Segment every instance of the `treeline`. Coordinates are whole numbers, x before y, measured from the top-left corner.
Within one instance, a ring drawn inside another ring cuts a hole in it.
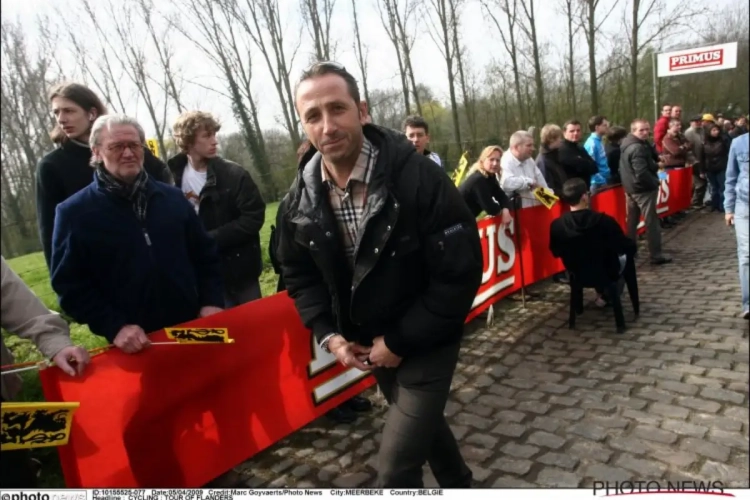
[[[70,8],[51,3],[52,11],[41,14],[33,27],[3,17],[1,46],[2,76],[0,111],[2,132],[1,211],[3,256],[11,257],[39,250],[34,203],[35,168],[39,159],[53,148],[47,132],[53,125],[45,90],[59,80],[80,80],[100,92],[111,112],[146,110],[139,118],[153,131],[164,159],[176,151],[168,127],[179,112],[201,106],[187,97],[197,91],[216,96],[230,105],[240,132],[221,136],[222,154],[250,169],[267,202],[279,199],[296,172],[295,151],[304,134],[294,111],[293,88],[301,63],[353,54],[357,66],[352,68],[376,123],[398,129],[405,115],[418,112],[429,121],[433,148],[453,168],[464,150],[474,158],[482,147],[495,142],[505,146],[511,132],[575,117],[584,122],[592,114],[605,114],[613,124],[627,125],[636,115],[654,119],[653,54],[670,49],[739,41],[738,66],[735,70],[657,79],[656,101],[680,103],[686,116],[699,112],[748,113],[748,5],[744,2],[728,0],[729,8],[716,7],[714,2],[686,3],[649,0],[294,0],[298,16],[288,15],[290,3],[267,0],[176,0],[166,3],[150,1],[80,0]],[[361,31],[371,19],[365,8],[379,15],[378,27],[398,66],[397,87],[377,88],[378,68],[368,67],[368,44]],[[431,70],[446,77],[444,89],[428,88],[413,68],[421,44],[433,44],[441,55]],[[479,27],[491,34],[495,60],[485,67],[475,67],[476,53],[491,49],[466,45],[465,30]],[[258,116],[259,99],[265,105],[274,101],[281,129],[262,129]],[[199,52],[213,65],[206,69],[178,63],[177,50]],[[273,95],[257,96],[257,74],[271,78]],[[553,27],[539,21],[541,9],[555,11]],[[468,7],[481,12],[482,19],[467,18]],[[300,52],[303,40],[310,51]]]

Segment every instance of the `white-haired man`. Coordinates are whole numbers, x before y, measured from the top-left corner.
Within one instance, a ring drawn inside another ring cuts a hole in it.
[[[533,137],[528,131],[516,131],[510,138],[508,151],[503,154],[501,161],[500,186],[511,197],[518,195],[517,207],[528,207],[540,204],[534,197],[532,191],[538,187],[547,187],[544,177],[533,159],[534,145]]]
[[[135,353],[150,345],[147,333],[220,311],[224,306],[223,290],[216,244],[203,227],[193,207],[178,188],[153,181],[143,168],[145,133],[136,120],[122,115],[106,115],[97,119],[92,128],[90,139],[95,178],[90,185],[58,205],[54,228],[51,264],[51,285],[58,295],[61,308],[77,322],[88,325],[93,333],[102,336],[127,353]]]

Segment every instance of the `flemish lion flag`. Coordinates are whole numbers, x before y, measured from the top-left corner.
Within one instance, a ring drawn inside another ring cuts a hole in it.
[[[168,338],[175,340],[179,343],[234,343],[234,339],[229,338],[227,328],[165,328],[166,333]]]
[[[456,186],[459,186],[465,174],[466,170],[468,166],[468,160],[467,156],[469,151],[463,152],[463,154],[459,162],[458,168],[454,171],[454,175],[453,179]]]
[[[78,407],[80,403],[23,403],[3,402],[0,411],[2,422],[0,437],[0,447],[1,451],[33,448],[62,446],[67,444],[69,440],[73,414]]]
[[[551,209],[559,199],[550,188],[538,187],[533,192],[535,198],[543,204],[547,209]]]

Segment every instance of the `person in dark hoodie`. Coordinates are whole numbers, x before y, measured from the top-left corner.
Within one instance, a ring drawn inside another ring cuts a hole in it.
[[[558,153],[558,160],[565,172],[567,179],[575,178],[579,178],[583,179],[587,186],[591,186],[591,178],[599,171],[595,161],[579,143],[581,136],[581,123],[577,120],[569,120],[563,126],[564,139]]]
[[[50,135],[57,148],[43,157],[39,162],[36,172],[36,206],[38,226],[46,264],[50,268],[52,245],[52,235],[55,222],[55,213],[57,205],[92,183],[94,176],[94,169],[90,163],[92,152],[88,144],[89,136],[93,122],[100,116],[107,114],[107,110],[97,95],[86,86],[76,83],[66,83],[53,86],[48,94],[55,120],[55,125]],[[150,150],[144,146],[144,167],[150,178],[169,184],[173,181],[166,165],[152,154]]]
[[[635,240],[642,213],[644,217],[651,264],[658,265],[669,263],[673,259],[662,254],[662,245],[661,228],[656,208],[660,182],[658,175],[659,166],[656,161],[658,157],[654,148],[648,141],[650,126],[647,120],[637,119],[631,123],[631,132],[622,142],[621,148],[620,173],[622,184],[626,195],[628,236]]]
[[[603,277],[609,282],[617,281],[625,267],[626,259],[634,256],[637,247],[634,241],[626,236],[618,222],[609,215],[591,210],[589,189],[581,178],[573,178],[564,183],[560,199],[570,205],[571,210],[552,222],[550,229],[550,251],[556,257],[561,258],[567,270],[574,273],[587,282],[604,282]],[[598,289],[597,305],[603,306],[608,299],[602,295],[602,290]],[[601,275],[587,275],[587,273],[604,273]]]
[[[336,62],[317,62],[304,71],[295,89],[296,106],[306,135],[313,145],[300,162],[299,172],[281,209],[278,252],[286,287],[304,324],[310,328],[321,350],[331,353],[343,366],[373,373],[389,405],[380,445],[376,488],[423,488],[423,465],[428,462],[441,488],[470,488],[472,476],[443,412],[457,364],[465,321],[482,280],[483,258],[477,223],[451,179],[400,134],[383,127],[366,124],[367,104],[361,100],[355,78]]]
[[[509,224],[512,220],[511,214],[512,204],[509,198],[501,188],[496,176],[500,169],[500,160],[504,151],[499,145],[492,145],[484,148],[477,161],[472,167],[467,178],[459,185],[459,190],[475,218],[484,212],[491,217],[502,213],[502,224]]]
[[[173,126],[173,135],[181,152],[167,161],[177,186],[194,207],[209,235],[216,240],[222,263],[222,272],[225,289],[225,306],[229,308],[261,298],[259,278],[263,268],[259,233],[265,221],[265,203],[257,186],[247,170],[235,163],[218,156],[216,135],[220,128],[218,121],[210,114],[200,111],[186,111],[179,116]]]

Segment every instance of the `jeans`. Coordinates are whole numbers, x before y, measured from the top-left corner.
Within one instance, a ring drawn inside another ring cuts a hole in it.
[[[750,224],[750,215],[746,206],[741,209],[737,203],[734,224],[737,241],[737,249],[739,264],[739,272],[742,300],[742,312],[750,311],[750,237],[748,224]]]
[[[708,172],[707,177],[711,187],[711,207],[719,211],[724,212],[724,201],[725,179],[726,172],[722,170],[717,172]]]

